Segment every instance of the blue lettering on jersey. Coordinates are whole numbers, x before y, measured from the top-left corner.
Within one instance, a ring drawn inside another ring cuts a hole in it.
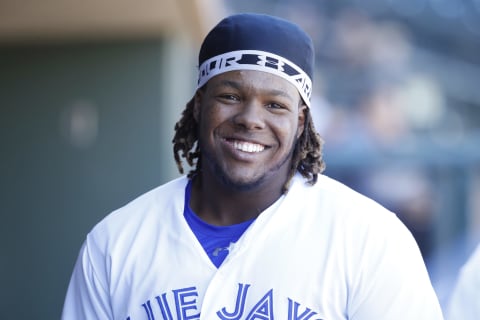
[[[199,319],[201,313],[197,312],[198,308],[197,302],[198,292],[195,287],[189,287],[174,290],[172,291],[174,296],[176,315],[178,320],[188,320]],[[159,307],[162,320],[174,320],[171,310],[167,300],[167,293],[163,293],[155,298]],[[155,315],[160,316],[154,309],[150,300],[149,300],[141,305],[147,316],[147,320],[155,320]],[[127,317],[127,320],[131,320],[131,317]]]
[[[162,313],[163,320],[172,320],[174,319],[170,310],[170,308],[166,299],[166,293],[164,293],[160,296],[162,297],[158,296],[157,295],[156,299],[159,305],[161,313]]]
[[[153,320],[155,319],[153,313],[151,306],[150,300],[149,299],[146,303],[142,304],[142,306],[146,312],[147,314],[148,320]]]
[[[158,308],[149,300],[140,305],[145,312],[147,320],[155,320],[157,315],[157,320],[196,320],[200,319],[200,313],[197,299],[199,295],[196,287],[191,287],[183,288],[172,290],[175,305],[176,317],[175,319],[172,313],[172,309],[167,300],[167,293],[163,293],[155,297]],[[236,297],[234,303],[234,308],[232,312],[226,311],[232,309],[225,307],[221,308],[216,314],[220,320],[274,320],[274,309],[273,288],[266,292],[250,310],[246,309],[248,297],[248,291],[251,285],[239,283]],[[299,303],[289,298],[288,299],[288,309],[287,320],[322,320],[315,311],[308,307],[303,306]],[[125,319],[132,320],[129,316]],[[247,317],[243,316],[247,311]]]
[[[307,307],[304,312],[299,315],[298,314],[298,310],[300,305],[299,303],[294,301],[289,298],[288,301],[288,320],[307,320],[317,314],[317,313],[313,311],[309,308]],[[320,319],[315,319],[318,320],[322,320]]]
[[[243,284],[239,283],[239,286],[234,311],[231,313],[227,312],[225,307],[218,311],[217,314],[218,318],[224,320],[237,320],[241,319],[242,316],[244,311],[245,303],[245,299],[247,294],[248,288],[251,286],[248,284]]]
[[[273,289],[271,289],[271,290],[267,292],[253,308],[248,315],[246,319],[247,320],[274,320],[273,309],[273,299],[272,295]]]
[[[195,287],[190,287],[185,289],[173,290],[175,298],[175,302],[177,314],[177,317],[182,320],[198,319],[201,313],[191,313],[192,310],[197,310],[197,302],[196,297],[199,297]]]

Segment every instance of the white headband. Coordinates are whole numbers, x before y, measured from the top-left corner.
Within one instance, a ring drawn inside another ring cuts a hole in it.
[[[293,84],[298,90],[302,98],[308,107],[310,107],[312,88],[312,81],[308,75],[299,67],[288,59],[269,52],[254,50],[239,50],[225,53],[215,56],[205,61],[200,65],[198,83],[197,89],[201,87],[210,79],[215,76],[229,71],[242,70],[251,70],[267,72],[281,77]]]

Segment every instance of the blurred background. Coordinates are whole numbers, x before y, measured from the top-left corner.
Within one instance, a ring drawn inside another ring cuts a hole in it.
[[[210,0],[89,0],[78,2],[63,0],[0,0],[0,198],[2,203],[0,230],[0,319],[58,319],[71,272],[85,235],[106,214],[156,186],[178,176],[171,149],[173,127],[194,90],[196,81],[196,55],[203,36],[225,15],[238,12],[262,12],[284,17],[302,26],[312,37],[316,45],[317,61],[312,109],[317,129],[325,140],[326,173],[376,200],[396,213],[413,233],[420,247],[441,304],[445,304],[459,269],[480,239],[480,42],[480,0],[340,0],[332,1],[296,0],[232,1]]]

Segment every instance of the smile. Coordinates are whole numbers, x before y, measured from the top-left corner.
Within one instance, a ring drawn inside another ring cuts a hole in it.
[[[241,141],[233,141],[233,147],[237,150],[250,153],[257,153],[263,151],[265,148],[265,146],[258,144]]]

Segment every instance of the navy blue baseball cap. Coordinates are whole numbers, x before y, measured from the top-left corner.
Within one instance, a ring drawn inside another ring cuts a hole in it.
[[[237,70],[254,70],[268,72],[281,77],[294,84],[307,106],[310,106],[314,65],[314,49],[312,40],[299,26],[287,20],[272,16],[261,14],[243,13],[227,17],[220,21],[206,36],[199,51],[199,69],[198,88],[202,87],[208,80],[215,76],[225,72]]]

